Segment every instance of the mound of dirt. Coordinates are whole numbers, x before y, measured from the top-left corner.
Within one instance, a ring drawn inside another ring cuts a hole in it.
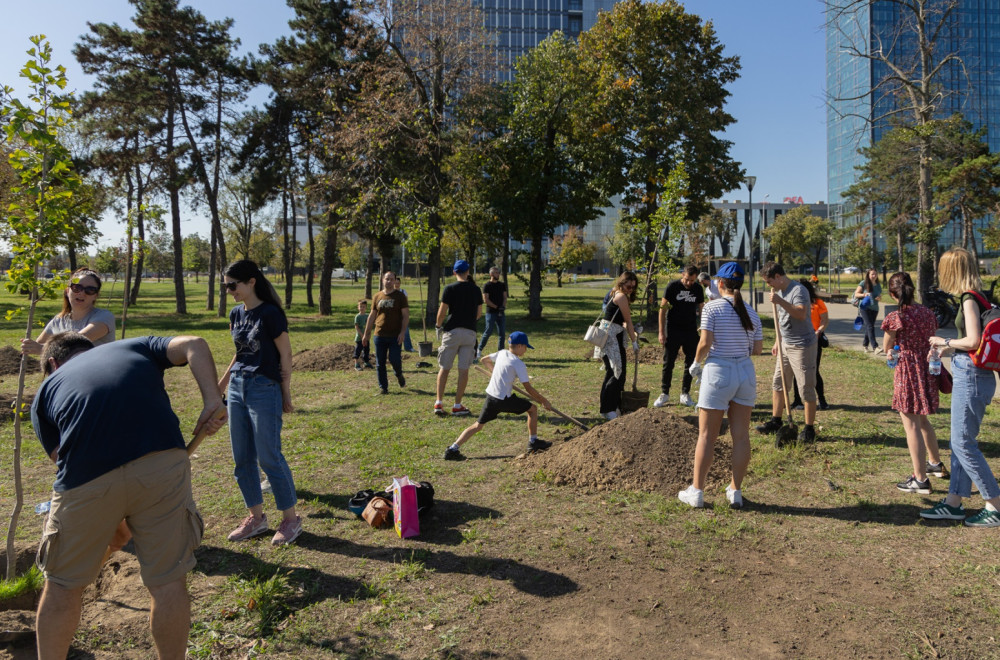
[[[698,434],[696,418],[686,419],[664,409],[644,408],[596,427],[568,442],[558,443],[542,454],[532,454],[525,464],[532,472],[541,470],[548,474],[558,486],[568,484],[598,490],[628,490],[649,492],[672,496],[690,484],[692,478],[694,453]],[[731,442],[726,435],[716,441],[712,467],[709,473],[706,488],[714,490],[725,485],[729,479],[731,463]]]
[[[640,350],[639,363],[645,365],[653,365],[660,366],[663,362],[663,346],[654,341],[648,344],[642,344]]]
[[[334,344],[332,345],[302,351],[293,355],[293,371],[321,371],[354,370],[354,344]],[[408,354],[404,352],[401,357],[404,361],[408,358]],[[374,349],[372,349],[371,361],[374,365]]]
[[[20,369],[21,355],[20,351],[13,347],[9,346],[4,346],[0,348],[0,375],[14,375],[18,374]],[[28,372],[38,371],[40,367],[37,359],[33,357],[29,356],[27,360],[28,364]]]

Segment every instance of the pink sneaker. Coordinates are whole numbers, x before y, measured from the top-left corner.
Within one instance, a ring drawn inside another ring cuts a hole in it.
[[[265,513],[259,522],[255,522],[255,517],[251,514],[241,521],[243,522],[227,536],[229,541],[242,541],[260,535],[268,530],[268,523]]]
[[[294,521],[287,520],[283,520],[272,540],[272,545],[278,546],[288,544],[292,542],[299,537],[302,532],[301,517],[297,515]]]

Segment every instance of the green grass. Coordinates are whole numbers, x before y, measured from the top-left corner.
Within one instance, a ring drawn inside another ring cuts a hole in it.
[[[44,577],[41,572],[36,566],[32,565],[26,573],[11,580],[4,579],[0,581],[0,602],[12,599],[17,598],[27,593],[40,591],[44,584]]]

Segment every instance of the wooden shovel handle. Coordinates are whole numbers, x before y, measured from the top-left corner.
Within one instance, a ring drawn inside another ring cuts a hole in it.
[[[196,449],[208,434],[206,423],[202,428],[187,446],[186,451],[189,456],[193,454]],[[214,420],[221,419],[228,412],[225,404],[215,411],[209,419]]]

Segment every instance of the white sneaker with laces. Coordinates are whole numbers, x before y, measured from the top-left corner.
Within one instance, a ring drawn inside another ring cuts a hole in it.
[[[726,489],[726,496],[731,508],[736,509],[741,509],[743,506],[742,490],[734,489],[729,485]]]
[[[606,413],[605,414],[606,419],[610,421],[611,420],[615,419],[618,417],[618,413],[614,411]]]
[[[681,404],[687,406],[692,407],[696,405],[694,401],[693,401],[688,393],[682,393],[679,400]]]
[[[696,508],[700,508],[704,507],[703,491],[691,485],[686,489],[678,493],[678,499],[692,507]]]
[[[653,405],[656,409],[662,407],[668,403],[669,399],[667,394],[661,393],[654,402]]]

